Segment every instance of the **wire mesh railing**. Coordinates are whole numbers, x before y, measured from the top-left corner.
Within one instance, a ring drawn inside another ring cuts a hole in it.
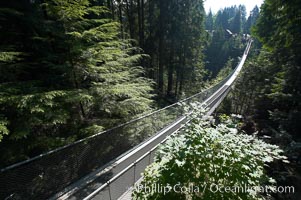
[[[159,145],[165,142],[167,138],[166,138],[158,144],[153,148],[135,161],[118,174],[116,175],[100,187],[99,187],[83,199],[86,200],[96,200],[103,199],[108,200],[129,199],[132,192],[130,188],[136,186],[138,180],[141,179],[143,173],[147,166],[153,162],[155,155],[156,150],[157,150]],[[212,89],[212,94],[210,90],[210,95],[205,94],[206,92],[199,93],[183,101],[189,103],[197,101],[203,102],[204,108],[211,108],[212,105],[216,106],[217,102],[222,100],[228,92],[234,81],[233,79],[229,86],[226,82],[231,78],[236,78],[238,74],[234,74],[240,72],[239,66],[244,64],[245,59],[242,59],[238,64],[234,70],[222,81],[214,87]],[[250,41],[247,46],[244,54],[247,55],[251,45],[252,41]],[[176,134],[176,131],[171,132]]]
[[[131,195],[131,190],[129,190],[137,185],[137,180],[141,179],[143,173],[147,166],[153,162],[158,146],[166,141],[167,137],[166,138],[149,151],[132,163],[119,173],[84,198],[84,200],[98,200],[102,199],[107,200],[117,200],[121,198],[125,194]],[[184,100],[184,102],[188,104],[192,102],[199,101],[203,102],[209,98],[215,99],[213,94],[222,87],[229,78],[227,77],[221,82],[212,89],[212,93],[210,92],[207,94],[203,92]],[[204,108],[206,108],[211,105],[204,105]],[[175,133],[175,130],[170,132]],[[223,94],[222,91],[219,95]],[[231,73],[229,76],[233,75]],[[172,126],[175,124],[171,125]]]
[[[183,105],[176,103],[116,127],[100,133],[47,153],[2,169],[0,172],[0,199],[4,199],[8,200],[13,199],[45,199],[64,189],[67,186],[99,168],[152,136],[179,118],[183,115]],[[215,86],[181,101],[182,102],[189,103],[197,101],[202,102],[220,88],[231,76],[233,71],[229,76]]]
[[[104,184],[92,193],[83,199],[86,200],[97,200],[101,199],[110,200],[116,200],[118,199],[126,192],[132,187],[134,187],[142,176],[142,173],[148,165],[150,165],[154,160],[155,154],[158,149],[158,146],[166,141],[166,139],[164,140],[142,156],[126,168],[118,174]]]

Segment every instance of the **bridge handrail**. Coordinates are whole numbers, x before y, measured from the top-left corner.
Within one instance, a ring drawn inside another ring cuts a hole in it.
[[[219,89],[221,85],[228,81],[231,76],[235,71],[234,69],[231,74],[219,83],[210,88],[178,102],[166,107],[142,116],[115,127],[86,138],[77,141],[73,143],[56,149],[32,158],[4,168],[0,170],[0,199],[5,199],[11,196],[22,199],[44,199],[49,197],[55,193],[61,190],[71,183],[88,174],[97,168],[104,165],[156,133],[157,132],[167,126],[183,114],[183,110],[179,102],[202,101]]]
[[[107,192],[108,200],[116,199],[120,197],[120,196],[126,192],[129,192],[129,187],[134,187],[141,178],[142,174],[136,174],[136,169],[137,165],[141,164],[146,169],[145,163],[142,162],[144,158],[149,157],[147,165],[151,165],[152,154],[156,151],[158,147],[166,141],[169,138],[167,137],[154,147],[139,158],[137,159],[116,175],[104,184],[99,187],[82,200],[92,200],[95,196],[98,200],[97,195],[102,192],[104,193]],[[207,99],[203,103],[203,108],[211,108],[211,105],[206,103],[209,101],[221,100],[228,94],[229,90],[234,82],[240,71],[245,61],[247,55],[249,51],[252,41],[250,41],[245,49],[244,54],[241,60],[231,74],[227,75],[229,76],[224,79],[229,80],[232,76],[233,80],[228,83],[227,80],[220,88],[221,90],[224,86],[226,87],[224,91],[217,91],[213,94]],[[116,181],[121,177],[126,175],[128,176],[128,182],[126,183],[123,182],[124,185],[119,185],[118,188],[117,193],[112,194],[110,185]],[[171,134],[174,134],[178,133],[183,126],[178,129]],[[206,114],[211,114],[212,110],[208,110]],[[133,182],[129,177],[134,177]],[[213,105],[214,108],[219,105]],[[114,194],[116,198],[112,198]],[[184,122],[188,124],[188,121]],[[106,189],[107,187],[107,191],[103,191]],[[103,197],[106,194],[102,194]],[[129,170],[133,169],[132,172]],[[217,104],[219,103],[214,103]]]
[[[175,106],[181,103],[187,102],[188,101],[204,93],[205,92],[210,90],[220,85],[230,78],[235,71],[238,65],[237,65],[235,69],[233,69],[231,73],[225,78],[218,83],[204,90],[193,95],[183,99],[177,102],[160,109],[158,109],[149,113],[143,115],[139,117],[133,119],[121,124],[95,134],[76,141],[70,144],[65,145],[49,151],[45,153],[38,155],[26,160],[22,161],[16,163],[0,169],[0,173],[5,171],[36,160],[39,159],[43,158],[43,157],[54,153],[64,149],[70,147],[79,143],[81,143],[105,133],[124,126],[140,120],[147,117],[155,114],[167,109]]]

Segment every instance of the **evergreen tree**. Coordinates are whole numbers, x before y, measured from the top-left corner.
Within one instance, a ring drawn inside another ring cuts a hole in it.
[[[189,0],[171,1],[165,1],[155,0],[151,1],[133,0],[129,0],[122,3],[122,22],[120,21],[126,29],[125,30],[131,38],[139,40],[139,45],[143,48],[145,52],[151,56],[150,60],[144,63],[144,67],[149,77],[154,79],[157,83],[157,90],[160,97],[167,97],[168,101],[174,101],[179,98],[184,91],[188,90],[188,93],[194,93],[197,89],[200,81],[204,75],[204,72],[201,61],[202,57],[203,40],[202,39],[204,32],[204,15],[203,2],[199,0],[187,1]],[[192,83],[188,88],[184,83]],[[193,91],[189,89],[194,88]]]
[[[215,17],[214,26],[214,30],[210,32],[206,49],[205,51],[206,59],[206,69],[211,73],[211,77],[215,77],[218,73],[226,64],[229,59],[235,59],[234,63],[238,62],[238,58],[244,50],[244,45],[246,41],[244,36],[242,34],[242,29],[245,25],[246,8],[242,5],[238,6],[227,7],[223,9],[219,10]]]
[[[144,72],[140,65],[142,60],[146,55],[142,54],[140,49],[132,46],[130,41],[120,39],[120,24],[108,18],[110,11],[105,7],[92,4],[89,0],[78,1],[48,0],[43,3],[24,1],[20,4],[6,1],[1,10],[4,16],[1,20],[1,38],[8,38],[1,45],[1,69],[0,127],[1,135],[5,134],[1,146],[1,164],[5,164],[37,154],[87,136],[96,133],[101,130],[115,125],[150,109],[151,102],[152,81],[144,77]]]
[[[213,15],[211,10],[211,8],[209,12],[206,16],[205,27],[206,30],[208,30],[212,31],[213,29],[214,22],[213,17]]]
[[[266,110],[266,112],[270,111],[270,119],[278,125],[278,129],[289,133],[300,139],[301,121],[300,123],[301,115],[301,106],[300,101],[301,95],[301,85],[300,80],[301,72],[300,68],[301,62],[300,52],[301,48],[301,43],[300,36],[301,28],[300,17],[301,5],[299,1],[279,1],[273,2],[270,0],[266,0],[262,6],[258,22],[254,30],[254,32],[259,39],[263,44],[264,50],[270,52],[271,55],[269,60],[277,70],[275,76],[268,77],[274,80],[269,94],[268,92],[269,102],[272,106],[271,110]]]
[[[301,9],[301,5],[295,2],[278,1],[274,2],[267,0],[262,6],[257,22],[255,22],[259,11],[257,7],[254,8],[248,19],[246,27],[251,27],[251,24],[255,24],[253,29],[253,34],[258,38],[263,45],[263,49],[258,56],[255,52],[251,52],[255,58],[247,64],[241,78],[236,82],[240,83],[231,96],[232,108],[232,112],[235,112],[250,116],[256,123],[257,128],[265,134],[291,135],[294,140],[300,140],[299,133],[301,129],[300,124],[301,115],[300,96],[301,91],[300,84],[300,54],[298,53],[301,49],[299,33],[301,31],[298,17]]]
[[[246,33],[250,34],[251,30],[251,28],[256,22],[259,16],[259,9],[256,5],[250,13],[250,15],[247,20],[244,27],[244,33]]]
[[[241,32],[242,22],[242,15],[240,10],[239,9],[232,21],[231,27],[231,31],[234,33],[239,34]]]

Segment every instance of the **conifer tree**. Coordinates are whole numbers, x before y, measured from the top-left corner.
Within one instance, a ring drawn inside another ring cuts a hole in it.
[[[251,26],[252,28],[253,24],[254,26],[259,16],[259,9],[256,5],[251,12],[250,15],[247,20],[244,27],[244,33],[246,33],[250,34],[251,30]]]
[[[299,140],[300,140],[300,132],[301,128],[300,124],[301,114],[301,105],[300,101],[301,95],[300,79],[301,73],[300,67],[301,63],[300,50],[301,52],[301,43],[300,36],[301,28],[300,17],[301,5],[299,1],[278,1],[274,2],[270,0],[266,0],[262,6],[259,18],[254,31],[255,34],[262,43],[264,50],[270,53],[269,61],[272,65],[271,69],[276,69],[270,78],[274,82],[270,87],[270,91],[267,96],[269,99],[270,110],[264,110],[268,113],[269,119],[274,123],[273,125],[277,124],[277,129],[283,132],[289,133]]]
[[[129,41],[120,39],[120,25],[108,17],[110,12],[106,7],[96,5],[87,0],[80,1],[48,0],[42,3],[38,1],[32,2],[25,1],[20,5],[16,3],[6,3],[2,11],[4,18],[1,18],[1,27],[6,31],[1,31],[1,37],[7,37],[9,32],[13,33],[1,46],[1,65],[0,100],[0,136],[4,135],[0,150],[5,153],[1,154],[1,163],[6,164],[59,146],[90,135],[124,121],[150,109],[152,102],[152,81],[144,77],[144,70],[140,66],[142,59],[147,56],[142,54],[140,49],[133,46]]]
[[[214,23],[213,16],[211,9],[210,10],[208,15],[206,15],[206,17],[205,26],[206,30],[211,30],[212,32]]]

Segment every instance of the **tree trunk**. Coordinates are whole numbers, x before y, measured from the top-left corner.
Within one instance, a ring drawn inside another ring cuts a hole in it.
[[[110,11],[111,9],[112,18],[114,19],[115,18],[114,9],[113,0],[107,0],[107,6],[109,9]]]
[[[170,55],[169,59],[168,74],[168,80],[167,91],[167,95],[170,96],[172,95],[173,85],[173,78],[174,68],[173,63],[174,65],[173,61],[174,51],[173,44],[171,44]]]
[[[160,29],[159,36],[159,66],[158,83],[158,87],[160,93],[161,91],[162,95],[164,91],[163,87],[164,83],[164,53],[165,49],[164,44],[165,46],[164,37],[164,21],[163,21],[165,17],[165,2],[164,0],[160,0],[160,4],[159,7],[160,11],[159,22],[159,31]]]
[[[183,91],[184,85],[184,71],[186,63],[186,45],[184,44],[183,48],[182,61],[180,73],[180,80],[179,93],[180,95]]]
[[[154,12],[155,8],[154,10],[154,4],[151,0],[149,3],[148,1],[148,19],[149,27],[148,31],[149,33],[149,37],[153,37],[153,33],[152,35],[153,30],[153,26]]]
[[[111,11],[111,0],[107,0],[107,6]]]
[[[149,78],[153,79],[157,81],[158,75],[157,77],[158,70],[157,72],[158,66],[157,68],[158,63],[156,47],[156,46],[153,44],[157,42],[157,40],[154,35],[154,3],[153,1],[149,1],[147,2],[148,8],[148,13],[147,20],[149,25],[148,28],[147,33],[148,31],[148,36],[146,41],[144,41],[144,46],[143,48],[145,52],[151,56],[151,62],[149,66],[149,72],[150,70]]]
[[[120,0],[122,1],[119,1],[119,7],[118,5],[119,9],[118,8],[119,12],[119,18],[120,24],[121,38],[124,38],[124,30],[123,23],[122,8],[122,2],[124,1]]]
[[[178,100],[179,96],[179,90],[178,92],[179,88],[179,75],[180,77],[179,69],[178,68],[180,67],[177,67],[176,72],[176,81],[175,92],[175,96]]]
[[[142,22],[141,7],[141,1],[139,0],[137,0],[137,4],[138,16],[138,24],[139,40],[139,46],[142,47],[142,32],[141,34],[142,30],[142,24],[141,26]]]
[[[129,28],[130,34],[130,38],[133,39],[134,37],[133,26],[134,22],[133,24],[132,9],[132,0],[130,0],[131,4],[130,2],[130,6],[128,0],[125,0],[126,4],[126,10],[128,21]]]
[[[141,0],[141,48],[145,49],[144,48],[144,43],[145,37],[144,32],[145,26],[144,22],[145,24],[144,20],[145,22],[144,8],[144,4],[145,6],[144,0]]]
[[[72,60],[70,60],[70,62],[73,68],[72,73],[72,77],[73,75],[72,80],[73,84],[76,89],[80,89],[80,86],[77,79],[78,79],[76,74],[74,65]],[[86,117],[86,114],[84,108],[84,107],[81,101],[80,100],[78,105],[79,113],[78,111],[81,122],[82,120],[83,122]]]

